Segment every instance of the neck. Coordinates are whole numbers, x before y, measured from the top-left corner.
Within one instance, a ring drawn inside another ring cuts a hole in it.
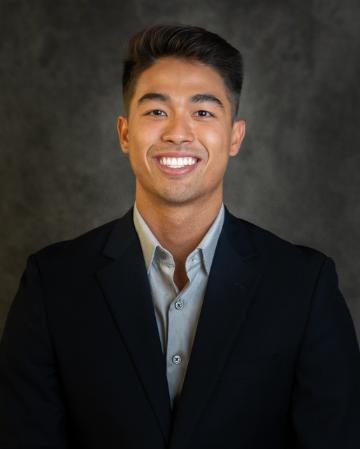
[[[193,203],[181,205],[178,204],[174,205],[152,200],[151,198],[136,194],[136,206],[149,227],[160,243],[165,248],[173,255],[176,265],[184,265],[187,257],[196,247],[200,242],[212,224],[219,212],[222,202],[222,194],[215,199],[213,198],[211,202]]]

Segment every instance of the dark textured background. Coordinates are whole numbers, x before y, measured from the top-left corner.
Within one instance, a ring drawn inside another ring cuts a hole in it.
[[[175,21],[203,26],[222,35],[243,52],[246,68],[246,77],[240,110],[248,125],[247,138],[237,158],[232,159],[226,179],[226,202],[232,212],[294,242],[314,247],[333,257],[336,263],[341,287],[360,335],[360,201],[359,153],[360,135],[359,111],[360,95],[360,4],[358,0],[270,1],[192,1],[90,1],[86,0],[60,1],[2,1],[0,5],[0,171],[1,186],[0,219],[0,266],[1,282],[0,305],[0,331],[29,254],[50,243],[72,237],[123,214],[133,202],[134,182],[128,161],[118,148],[115,126],[116,117],[121,111],[121,63],[127,39],[136,31],[151,23]]]

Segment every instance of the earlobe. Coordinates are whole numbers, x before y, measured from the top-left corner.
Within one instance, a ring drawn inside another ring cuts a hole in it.
[[[239,151],[242,142],[245,136],[246,123],[245,120],[239,120],[234,122],[233,126],[231,143],[230,148],[230,156],[235,156]]]
[[[117,120],[117,130],[119,139],[119,143],[123,152],[126,154],[128,153],[128,146],[129,148],[128,139],[128,122],[127,118],[123,116],[119,116]]]

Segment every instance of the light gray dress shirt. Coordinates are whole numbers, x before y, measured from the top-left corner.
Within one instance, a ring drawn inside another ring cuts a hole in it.
[[[149,280],[161,345],[166,359],[167,376],[171,406],[180,395],[186,372],[196,331],[198,321],[214,254],[224,220],[224,205],[222,204],[219,213],[203,239],[187,258],[185,266],[189,281],[180,292],[174,281],[175,263],[172,254],[161,245],[144,220],[134,203],[133,215],[134,225],[140,241]]]

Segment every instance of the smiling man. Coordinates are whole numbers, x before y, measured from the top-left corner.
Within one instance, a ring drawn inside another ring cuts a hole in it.
[[[31,255],[9,314],[0,349],[0,449],[48,448],[215,449],[247,448],[260,449],[358,449],[360,445],[359,427],[360,405],[360,355],[352,320],[338,284],[334,261],[317,250],[291,243],[230,213],[223,203],[223,179],[230,157],[237,154],[245,134],[245,122],[237,117],[242,80],[242,59],[239,52],[222,38],[199,27],[156,25],[136,34],[130,41],[128,56],[124,63],[123,86],[125,114],[117,119],[121,149],[128,155],[136,180],[135,203],[124,216],[70,241],[55,243]]]

